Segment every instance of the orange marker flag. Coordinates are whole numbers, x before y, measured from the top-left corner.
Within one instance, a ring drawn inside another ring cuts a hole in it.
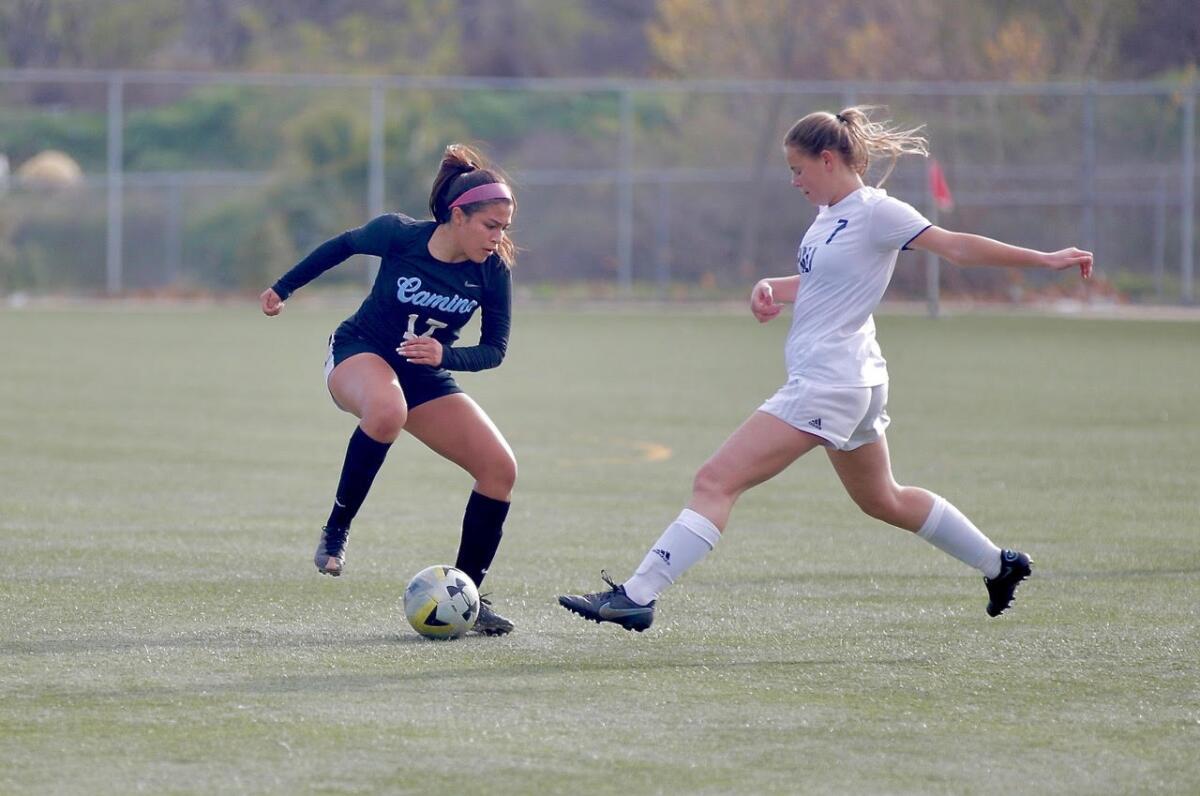
[[[930,157],[928,169],[929,190],[936,208],[941,211],[951,211],[954,207],[954,201],[942,168],[936,159]]]

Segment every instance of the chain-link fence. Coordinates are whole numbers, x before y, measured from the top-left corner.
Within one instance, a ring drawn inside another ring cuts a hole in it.
[[[262,287],[320,241],[386,210],[426,218],[429,187],[443,147],[451,141],[480,142],[518,187],[519,281],[527,290],[581,288],[603,295],[690,295],[742,286],[755,276],[790,272],[797,242],[814,211],[790,186],[779,143],[793,120],[812,110],[879,103],[899,125],[926,124],[934,154],[945,171],[956,205],[939,223],[1046,250],[1071,245],[1094,249],[1102,281],[1135,300],[1191,303],[1193,294],[1196,166],[1196,84],[1140,83],[1063,84],[544,80],[136,72],[0,70],[0,148],[13,168],[0,203],[0,292],[136,293],[243,290]],[[1054,280],[990,269],[941,269],[943,291],[1009,298],[1049,288]],[[888,191],[923,209],[931,207],[924,160],[907,157],[887,181]],[[891,294],[924,297],[927,285],[922,259],[904,257]],[[372,264],[365,258],[326,277],[329,281],[366,279]],[[56,171],[46,150],[66,153]]]

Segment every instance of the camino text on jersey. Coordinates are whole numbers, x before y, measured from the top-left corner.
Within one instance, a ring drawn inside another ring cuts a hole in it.
[[[470,314],[478,305],[478,301],[464,298],[456,294],[452,297],[421,290],[422,280],[418,277],[402,277],[397,280],[398,289],[397,294],[398,301],[421,307],[433,307],[449,313],[457,313]]]

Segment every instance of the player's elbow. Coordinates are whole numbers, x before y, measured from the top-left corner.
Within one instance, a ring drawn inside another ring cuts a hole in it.
[[[477,353],[475,360],[474,370],[489,370],[497,367],[503,362],[506,352],[505,347],[488,344],[480,344],[476,351]]]

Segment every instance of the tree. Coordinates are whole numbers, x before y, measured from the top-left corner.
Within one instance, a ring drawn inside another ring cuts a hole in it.
[[[1183,70],[1200,65],[1200,15],[1193,0],[1156,0],[1156,2],[1141,4],[1137,12],[1121,30],[1114,57],[1123,77],[1134,79],[1149,77]]]
[[[178,35],[181,15],[178,3],[173,0],[110,0],[101,4],[84,0],[14,0],[0,6],[0,43],[3,47],[3,60],[13,67],[126,67],[142,65],[148,57]]]
[[[648,35],[662,72],[670,76],[694,78],[725,77],[776,79],[817,79],[830,76],[825,57],[830,36],[835,36],[845,11],[830,4],[813,4],[811,14],[795,14],[796,4],[785,0],[758,0],[748,3],[737,0],[659,0],[657,19],[649,26]],[[749,198],[740,228],[740,238],[736,255],[741,275],[749,276],[756,271],[760,234],[760,223],[768,206],[762,186],[768,165],[777,157],[782,135],[784,95],[776,94],[769,97],[757,128],[760,132],[752,147]],[[722,124],[719,119],[708,119],[708,124]]]

